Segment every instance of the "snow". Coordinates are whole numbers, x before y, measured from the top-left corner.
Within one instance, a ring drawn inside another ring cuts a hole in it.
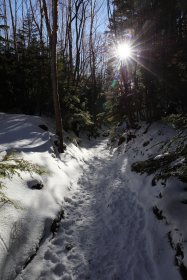
[[[77,147],[73,144],[68,144],[66,152],[58,157],[55,152],[52,142],[54,136],[51,132],[42,130],[37,126],[45,122],[41,118],[32,116],[0,114],[0,126],[1,130],[0,145],[0,158],[2,159],[6,152],[15,149],[20,156],[29,162],[36,163],[47,171],[43,174],[21,172],[21,176],[16,175],[11,179],[7,178],[1,180],[6,187],[1,190],[20,207],[16,208],[10,204],[6,204],[1,207],[0,228],[0,271],[2,280],[14,279],[19,280],[67,280],[92,279],[103,280],[163,280],[167,279],[176,280],[182,279],[178,267],[174,266],[175,252],[169,243],[168,235],[170,231],[174,245],[179,243],[183,245],[184,257],[183,261],[186,265],[187,247],[184,242],[187,237],[186,218],[186,205],[179,202],[185,199],[184,183],[173,178],[169,179],[165,187],[159,182],[156,187],[152,187],[151,182],[153,176],[141,175],[131,171],[131,164],[136,161],[146,159],[150,156],[158,157],[168,152],[161,149],[164,140],[168,140],[175,134],[175,130],[160,123],[154,123],[144,135],[146,123],[136,132],[136,138],[115,148],[110,149],[107,139],[101,138],[89,142],[84,139],[82,147]],[[50,232],[51,223],[62,207],[64,211],[64,217],[61,221],[57,233],[53,235]],[[166,216],[166,221],[156,219],[152,209],[156,204]],[[32,189],[33,184],[41,182],[42,189]],[[36,252],[34,258],[25,266],[28,256],[32,256]],[[162,199],[157,197],[162,193]],[[145,141],[149,144],[144,146]]]
[[[38,127],[43,121],[39,117],[20,115],[11,115],[0,113],[0,126],[1,130],[0,141],[0,154],[1,158],[13,150],[23,159],[41,166],[47,171],[42,176],[35,173],[31,174],[27,172],[20,172],[21,177],[17,175],[12,178],[1,179],[0,181],[7,187],[2,189],[6,196],[14,202],[15,206],[7,203],[1,205],[0,228],[0,279],[14,279],[21,270],[28,257],[34,253],[43,235],[49,235],[49,229],[52,222],[60,208],[67,191],[73,180],[77,181],[81,168],[81,164],[84,155],[86,158],[86,153],[82,148],[82,158],[80,154],[76,157],[77,148],[72,145],[69,146],[63,162],[56,156],[49,132],[44,131]],[[42,182],[43,186],[43,190],[33,190],[29,187],[32,181]]]
[[[165,157],[166,156],[170,154],[168,153],[163,153],[165,154],[160,154],[154,157],[156,158],[153,159],[157,160],[155,159],[160,159]]]

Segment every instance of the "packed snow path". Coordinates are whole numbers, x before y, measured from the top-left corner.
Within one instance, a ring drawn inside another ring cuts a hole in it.
[[[89,150],[93,155],[90,161],[83,166],[83,173],[78,182],[72,182],[70,189],[70,195],[66,197],[64,205],[65,217],[61,222],[59,230],[53,239],[44,244],[35,258],[22,274],[15,279],[22,280],[53,280],[60,279],[66,280],[70,279],[75,280],[150,280],[166,279],[164,275],[158,275],[158,269],[154,262],[151,250],[150,239],[146,227],[146,217],[144,208],[138,200],[136,193],[132,192],[128,185],[128,180],[125,175],[127,160],[117,162],[106,148],[106,142],[104,141]],[[171,279],[179,279],[177,271]]]
[[[143,209],[137,202],[135,196],[124,183],[123,175],[119,170],[116,174],[116,166],[113,166],[112,160],[107,153],[103,158],[95,156],[84,171],[84,176],[80,179],[77,191],[72,197],[72,199],[66,199],[66,220],[62,223],[61,232],[53,243],[54,249],[53,251],[57,251],[57,247],[65,248],[72,245],[71,251],[63,250],[62,254],[64,261],[64,265],[57,266],[57,273],[65,272],[74,279],[124,279],[124,275],[129,275],[126,279],[154,279],[153,267],[146,249],[147,245],[143,231],[145,223]],[[141,267],[142,278],[139,274],[137,266]]]

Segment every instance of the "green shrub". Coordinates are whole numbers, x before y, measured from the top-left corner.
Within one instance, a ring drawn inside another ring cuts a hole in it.
[[[145,172],[146,173],[150,175],[151,174],[155,172],[161,168],[168,165],[169,164],[178,157],[173,153],[168,153],[166,154],[161,155],[161,157],[155,158],[156,157],[143,161],[141,161],[133,163],[131,167],[132,171],[134,171],[141,174]]]
[[[20,210],[20,207],[5,195],[3,191],[1,191],[1,189],[5,188],[5,187],[0,181],[0,206],[1,204],[0,208],[1,207],[6,204],[8,203],[9,204],[13,206],[17,209],[19,208]]]
[[[40,175],[46,172],[42,167],[36,164],[33,164],[28,161],[18,157],[18,155],[15,151],[11,151],[11,152],[6,154],[2,159],[0,163],[0,178],[12,178],[12,176],[16,175],[20,176],[20,172],[23,172],[36,173]],[[12,205],[16,208],[20,208],[0,190],[0,203],[4,205],[5,204],[7,203]],[[0,189],[6,188],[5,187],[1,181],[0,184]]]
[[[18,156],[14,150],[13,152],[9,153],[6,154],[3,158],[0,163],[0,177],[3,178],[7,177],[10,178],[14,175],[20,175],[20,172],[25,172],[36,173],[40,175],[41,175],[46,172],[45,171],[42,167],[36,164],[33,164],[28,161],[18,157]]]
[[[158,172],[154,177],[154,181],[159,181],[157,180],[163,179],[165,180],[172,176],[175,177],[184,182],[187,182],[187,168],[186,159],[180,157],[186,149],[183,149],[182,152],[178,153],[173,153],[162,155],[162,157],[158,158],[153,158],[143,161],[136,162],[132,164],[131,169],[131,170],[141,174],[146,173],[149,175]],[[184,159],[184,160],[172,166],[171,163],[177,159],[180,159],[178,158]]]
[[[175,128],[180,129],[186,129],[187,127],[187,114],[171,114],[171,115],[164,118],[164,121],[168,122],[166,123],[171,123]]]

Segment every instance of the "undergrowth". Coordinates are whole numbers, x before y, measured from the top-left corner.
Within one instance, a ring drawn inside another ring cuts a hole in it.
[[[187,129],[187,114],[172,114],[164,118],[164,121],[168,123],[170,123],[177,129]]]
[[[46,172],[42,167],[36,164],[30,163],[30,162],[19,157],[19,155],[15,152],[17,151],[12,151],[8,153],[1,159],[0,164],[0,178],[3,179],[7,178],[11,179],[14,175],[17,175],[21,177],[21,172],[28,172],[31,174],[36,173],[40,175],[41,175]],[[6,196],[2,190],[2,189],[7,187],[1,182],[0,183],[0,199],[1,207],[5,204],[7,203],[12,205],[16,208],[19,208],[13,201]]]
[[[155,155],[144,161],[140,161],[133,163],[131,167],[133,172],[142,173],[147,173],[148,175],[156,173],[154,177],[153,182],[162,179],[167,180],[170,176],[176,177],[183,182],[187,182],[187,137],[185,132],[187,128],[187,114],[177,114],[175,115],[173,114],[163,119],[167,123],[171,123],[178,131],[177,135],[171,137],[168,141],[159,143],[157,144],[162,144],[159,149],[159,152],[162,154],[159,156],[155,156]]]
[[[3,191],[2,190],[3,188],[7,188],[1,183],[3,182],[0,182],[0,204],[1,202],[0,208],[4,206],[4,205],[8,203],[9,204],[13,206],[17,209],[20,208],[18,205],[5,195]]]
[[[161,179],[167,180],[170,176],[176,177],[180,180],[184,182],[187,182],[187,145],[185,145],[181,147],[177,147],[173,152],[165,153],[157,157],[154,156],[144,161],[140,161],[133,163],[131,167],[132,171],[134,171],[141,174],[146,173],[149,175],[155,173],[156,173],[154,177],[154,181],[156,180],[157,181]]]
[[[18,156],[14,150],[13,152],[9,153],[6,154],[2,159],[0,163],[0,177],[3,178],[7,177],[10,178],[14,175],[16,175],[20,176],[20,172],[23,172],[36,173],[40,175],[41,175],[46,172],[45,171],[42,167],[36,164],[30,163],[30,162],[19,157]]]

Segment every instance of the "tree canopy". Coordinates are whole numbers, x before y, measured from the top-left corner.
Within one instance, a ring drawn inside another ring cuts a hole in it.
[[[63,0],[58,2],[57,42],[56,57],[59,100],[61,107],[61,113],[65,129],[74,129],[78,135],[78,128],[92,130],[94,123],[98,125],[99,115],[106,113],[109,119],[121,119],[125,117],[129,120],[129,125],[133,125],[137,120],[145,120],[149,121],[157,119],[168,113],[186,112],[187,105],[187,3],[183,0],[167,0],[163,1],[157,0],[150,1],[142,0],[126,1],[122,0],[94,1]],[[10,1],[0,0],[0,110],[7,112],[20,112],[30,114],[45,114],[52,115],[53,110],[52,91],[52,85],[50,81],[51,42],[50,35],[52,28],[53,9],[49,2],[40,0]],[[125,63],[115,53],[118,44],[128,40],[133,50],[133,55]],[[103,19],[108,14],[107,27],[104,31]]]

